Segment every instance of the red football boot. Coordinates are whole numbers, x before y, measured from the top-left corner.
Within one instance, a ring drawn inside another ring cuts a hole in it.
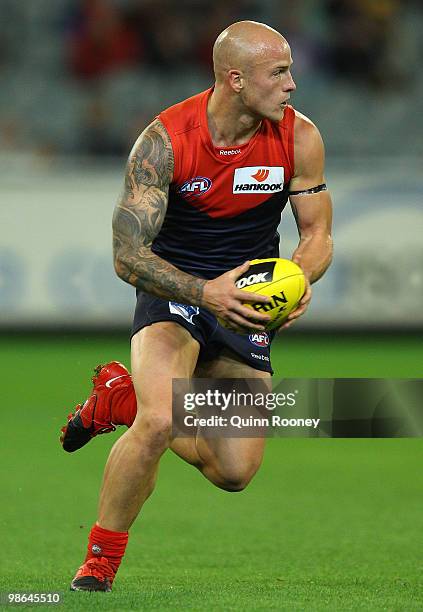
[[[67,425],[61,429],[62,433],[60,440],[65,451],[73,452],[86,444],[94,437],[100,434],[116,431],[116,425],[126,425],[130,427],[134,421],[137,409],[136,399],[131,377],[127,369],[120,363],[115,360],[105,365],[100,365],[95,368],[95,374],[92,378],[93,389],[91,394],[84,404],[78,404],[74,413],[69,415]]]
[[[107,558],[103,557],[98,558],[91,558],[80,567],[70,585],[70,590],[75,591],[97,591],[110,592],[115,575],[115,572],[112,567]]]

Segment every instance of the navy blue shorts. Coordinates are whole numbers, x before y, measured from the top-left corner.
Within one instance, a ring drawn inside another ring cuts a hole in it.
[[[273,374],[270,358],[270,345],[276,333],[256,332],[245,335],[238,334],[221,326],[217,321],[215,316],[207,310],[196,306],[186,305],[162,299],[142,292],[138,292],[137,301],[134,318],[131,337],[141,329],[155,322],[168,321],[174,321],[189,331],[192,337],[198,341],[200,345],[199,361],[209,361],[215,359],[224,348],[231,350],[245,363],[258,370],[269,372]]]

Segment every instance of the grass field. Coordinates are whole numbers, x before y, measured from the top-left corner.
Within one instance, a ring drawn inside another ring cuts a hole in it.
[[[2,389],[1,426],[2,435],[1,584],[1,592],[62,592],[65,610],[407,610],[423,610],[423,441],[419,439],[270,439],[262,469],[243,493],[227,493],[212,487],[199,473],[168,452],[163,459],[158,485],[133,529],[126,556],[111,594],[69,593],[69,582],[83,557],[88,532],[95,519],[97,494],[105,458],[117,434],[101,437],[73,456],[63,453],[58,443],[58,432],[72,406],[88,394],[90,370],[96,363],[114,358],[128,363],[128,346],[125,337],[63,336],[2,337],[1,368]],[[422,342],[418,336],[306,336],[286,334],[284,342],[275,347],[273,362],[277,375],[289,377],[422,377]]]

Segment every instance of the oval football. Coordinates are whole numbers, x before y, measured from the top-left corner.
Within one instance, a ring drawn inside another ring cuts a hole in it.
[[[267,332],[279,327],[297,306],[305,291],[305,280],[304,275],[300,267],[290,260],[279,258],[268,258],[252,260],[249,268],[235,283],[238,288],[244,291],[257,293],[271,297],[270,304],[256,303],[245,303],[245,305],[257,311],[271,316],[271,320],[266,327]],[[223,321],[218,322],[224,325]]]

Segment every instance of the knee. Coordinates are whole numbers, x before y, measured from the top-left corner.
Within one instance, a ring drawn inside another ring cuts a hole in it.
[[[228,492],[241,492],[246,488],[250,481],[250,479],[236,479],[232,480],[224,480],[218,481],[214,483],[217,487]]]
[[[134,433],[142,438],[142,444],[152,447],[167,447],[170,443],[172,428],[172,420],[170,415],[154,414],[149,415],[144,413],[140,418],[135,421],[131,429],[134,429]]]
[[[218,487],[229,492],[241,492],[247,487],[257,471],[259,466],[254,465],[247,468],[226,470],[219,472],[213,480],[213,483]]]

